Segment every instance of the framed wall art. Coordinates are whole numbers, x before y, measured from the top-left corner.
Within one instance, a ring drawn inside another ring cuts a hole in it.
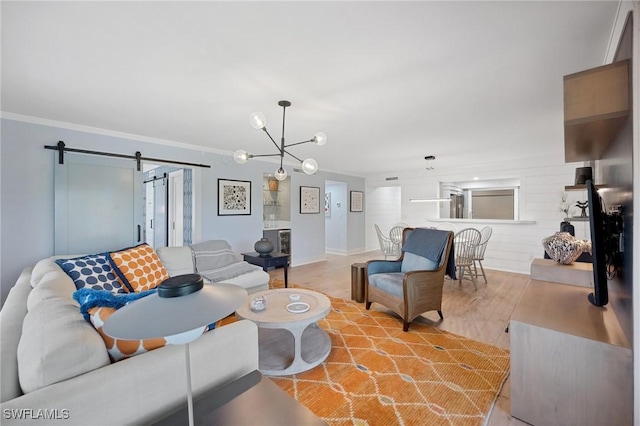
[[[363,212],[363,192],[359,191],[350,191],[350,211],[353,212]]]
[[[251,215],[251,182],[249,181],[232,180],[224,179],[218,179],[218,216],[233,215]]]
[[[320,187],[314,187],[300,186],[300,214],[320,214]]]
[[[325,193],[325,216],[327,217],[331,217],[331,193]]]

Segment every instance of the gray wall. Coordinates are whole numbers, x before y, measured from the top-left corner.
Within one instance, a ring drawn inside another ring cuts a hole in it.
[[[0,269],[2,302],[20,274],[21,270],[43,258],[54,254],[54,220],[53,172],[57,152],[44,149],[44,145],[54,145],[61,139],[68,147],[132,155],[137,151],[148,157],[212,165],[210,169],[194,168],[194,189],[196,225],[193,236],[194,242],[210,239],[226,239],[237,253],[253,250],[253,245],[262,235],[262,185],[263,173],[272,171],[273,163],[252,160],[244,165],[234,164],[231,154],[222,154],[70,129],[3,119],[1,125],[0,156]],[[313,176],[293,172],[291,166],[287,166],[292,182],[292,266],[325,259],[325,214],[299,215],[299,185],[320,187],[323,195],[325,179],[345,182],[350,190],[364,191],[364,178],[321,172]],[[248,216],[217,216],[217,178],[248,180],[252,182],[252,214]],[[351,253],[364,250],[364,218],[362,214],[349,214],[348,219],[348,239],[347,248]]]

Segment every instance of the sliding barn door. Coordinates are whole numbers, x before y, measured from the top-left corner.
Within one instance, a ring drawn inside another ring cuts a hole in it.
[[[132,246],[142,242],[143,192],[142,172],[136,171],[136,161],[97,156],[65,153],[64,164],[58,164],[56,154],[55,174],[55,217],[54,236],[55,254],[80,254],[110,251]]]

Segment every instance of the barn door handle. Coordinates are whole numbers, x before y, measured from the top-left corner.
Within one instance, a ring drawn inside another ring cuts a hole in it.
[[[137,231],[138,235],[137,240],[139,243],[141,240],[141,226],[139,223],[137,226]]]

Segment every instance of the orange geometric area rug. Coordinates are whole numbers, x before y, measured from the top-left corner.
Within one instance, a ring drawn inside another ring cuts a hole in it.
[[[273,381],[330,425],[481,425],[485,423],[508,375],[510,362],[509,351],[437,329],[421,323],[412,323],[409,332],[402,332],[402,321],[388,313],[365,310],[364,305],[328,296],[332,304],[332,309],[326,318],[317,322],[331,337],[332,348],[328,358],[320,365],[311,370],[290,376],[269,376]],[[282,287],[276,281],[273,287]]]

